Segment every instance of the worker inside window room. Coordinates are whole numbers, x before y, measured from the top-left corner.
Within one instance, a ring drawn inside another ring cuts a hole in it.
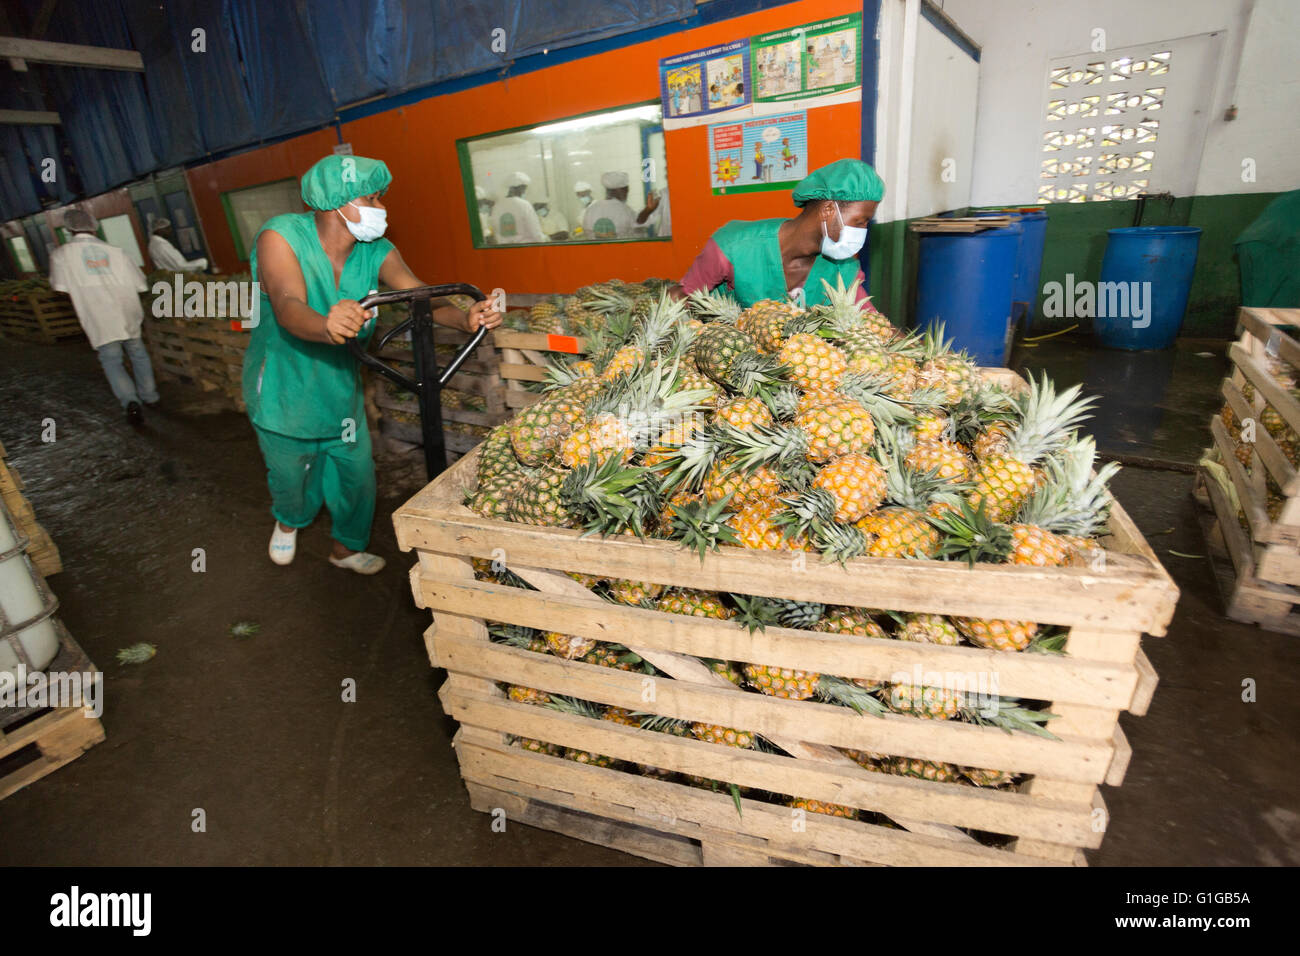
[[[808,307],[826,302],[824,280],[835,288],[839,276],[847,289],[858,279],[857,300],[867,301],[864,278],[857,256],[867,237],[867,226],[884,194],[884,184],[872,166],[857,159],[842,159],[817,170],[798,183],[791,196],[800,213],[792,218],[730,222],[715,231],[673,293],[680,296],[725,285],[744,308],[764,299],[802,298]]]
[[[50,257],[50,288],[69,294],[79,322],[97,353],[113,393],[132,424],[143,422],[141,403],[154,407],[159,401],[151,362],[142,339],[143,308],[139,294],[149,289],[144,274],[124,251],[96,237],[96,222],[90,214],[80,209],[69,209],[62,222],[73,235],[70,241],[53,250]],[[123,353],[131,363],[131,373],[126,372]]]
[[[531,203],[524,197],[532,179],[520,171],[515,171],[507,179],[507,195],[496,203],[492,215],[492,226],[497,242],[501,244],[538,243],[548,241],[539,218]]]
[[[187,260],[168,237],[172,230],[172,223],[168,219],[150,217],[148,251],[155,269],[174,272],[201,272],[207,269],[209,261],[205,258]]]
[[[491,215],[495,203],[482,187],[476,186],[475,191],[481,234],[485,243],[495,243],[495,237],[492,230]]]
[[[584,238],[599,240],[621,239],[632,237],[637,217],[627,202],[629,190],[629,178],[627,173],[622,171],[609,171],[601,175],[601,184],[605,191],[605,198],[594,202],[587,206],[583,215]]]
[[[245,356],[242,390],[267,468],[275,525],[268,550],[273,563],[286,566],[295,558],[297,530],[312,523],[323,503],[332,518],[332,564],[362,574],[375,574],[385,566],[382,558],[367,552],[376,500],[376,480],[358,365],[344,343],[350,338],[368,342],[375,322],[357,302],[383,283],[395,291],[422,286],[393,244],[384,238],[387,212],[380,198],[393,180],[385,162],[362,157],[331,155],[316,163],[301,179],[301,197],[312,212],[278,215],[267,221],[256,236],[250,265],[253,279],[260,284],[259,312]],[[503,318],[488,299],[477,303],[466,313],[445,300],[432,300],[434,322],[468,332],[498,326]]]

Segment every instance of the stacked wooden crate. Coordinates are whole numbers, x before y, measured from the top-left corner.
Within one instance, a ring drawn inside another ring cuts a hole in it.
[[[48,533],[38,522],[33,508],[23,494],[24,486],[21,476],[6,460],[4,446],[0,443],[0,498],[13,518],[20,534],[28,538],[27,553],[33,564],[42,575],[47,577],[62,571],[61,558],[57,547]]]
[[[670,541],[588,537],[579,532],[482,518],[461,504],[475,485],[476,451],[437,478],[394,515],[399,546],[418,555],[410,580],[417,605],[434,612],[425,640],[432,664],[450,672],[440,694],[445,711],[461,724],[454,743],[474,808],[663,862],[682,864],[1054,865],[1084,863],[1083,849],[1100,845],[1108,820],[1099,785],[1122,782],[1131,753],[1117,716],[1145,713],[1157,679],[1140,646],[1141,634],[1164,635],[1179,592],[1121,506],[1112,508],[1104,560],[1087,567],[1046,568],[861,557],[840,565],[800,561],[802,554],[724,548],[701,559]],[[1019,653],[772,627],[751,634],[736,623],[609,603],[578,582],[593,577],[839,605],[1037,623],[1065,628],[1061,653]],[[951,720],[869,715],[818,700],[792,700],[744,691],[700,658],[762,665],[874,682],[916,678],[918,685],[961,674],[1000,695],[1045,703],[1050,738]],[[654,670],[647,674],[558,657],[489,636],[500,625],[523,626],[601,642],[619,642]],[[600,718],[607,707],[756,733],[779,750],[739,748]],[[1010,782],[996,787],[872,772],[855,755],[902,754],[919,762],[1005,770]],[[505,693],[506,685],[598,704],[596,714],[537,706]],[[820,801],[857,819],[790,809],[790,798]],[[514,579],[486,570],[487,562],[506,564]]]
[[[500,354],[485,341],[465,363],[441,393],[442,419],[448,462],[454,462],[481,442],[491,428],[507,419],[511,413],[505,403],[505,389],[500,372]],[[422,448],[423,440],[418,403],[413,394],[379,376],[371,375],[373,400],[380,413],[379,428],[390,450],[400,453],[416,453]],[[414,365],[409,332],[390,341],[384,351],[375,355],[410,378],[414,378]],[[439,365],[444,367],[469,338],[467,333],[435,325],[434,334]],[[384,308],[381,312],[380,330],[406,319],[403,309]],[[469,299],[455,303],[467,308]]]
[[[1300,309],[1242,308],[1239,318],[1239,339],[1228,348],[1233,371],[1221,386],[1226,408],[1209,423],[1220,468],[1206,468],[1198,478],[1196,495],[1206,509],[1208,542],[1229,617],[1283,633],[1300,634],[1300,432],[1300,340]]]
[[[0,291],[0,336],[48,344],[85,337],[70,299],[66,294],[50,290],[26,288],[29,280],[24,280],[22,291]]]

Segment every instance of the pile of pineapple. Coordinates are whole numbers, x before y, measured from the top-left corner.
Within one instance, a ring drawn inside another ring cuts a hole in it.
[[[1256,426],[1263,426],[1292,467],[1300,467],[1300,438],[1273,406],[1266,403],[1260,412]],[[1251,472],[1255,466],[1255,458],[1252,452],[1252,442],[1243,440],[1244,425],[1226,402],[1220,410],[1220,418],[1233,445],[1234,455],[1246,471]],[[1265,356],[1265,366],[1273,380],[1295,399],[1300,400],[1300,387],[1293,368],[1278,358]],[[1260,465],[1267,493],[1266,509],[1270,521],[1278,521],[1287,498],[1268,471]],[[1240,387],[1243,396],[1253,407],[1256,395],[1254,386],[1247,381]],[[1238,520],[1243,528],[1249,529],[1244,511],[1239,511]]]
[[[697,293],[684,300],[605,289],[601,323],[588,328],[589,355],[552,367],[546,396],[491,433],[481,448],[476,487],[465,503],[479,515],[529,524],[673,540],[701,555],[725,545],[771,551],[808,551],[842,563],[861,556],[1050,566],[1096,563],[1112,498],[1106,487],[1117,465],[1094,471],[1095,445],[1077,431],[1092,404],[1075,387],[1059,393],[1045,376],[1017,395],[985,380],[966,355],[952,351],[939,333],[903,334],[841,284],[827,290],[828,304],[805,309],[788,302],[762,301],[745,310],[721,293]],[[1007,651],[1059,652],[1064,635],[1030,622],[895,612],[698,591],[576,574],[574,578],[612,602],[734,622],[751,630],[772,626]],[[819,699],[870,714],[896,713],[919,719],[962,720],[1047,735],[1048,715],[1032,703],[998,697],[977,707],[959,690],[842,678],[756,664],[706,661],[719,674],[748,691],[792,699]],[[727,745],[776,749],[746,730],[670,721],[512,686],[510,697]],[[654,670],[626,649],[574,636],[498,627],[496,637],[529,650],[606,666]],[[883,754],[845,753],[867,769],[983,786],[1012,786],[1012,774]],[[504,568],[481,566],[479,577],[516,587],[528,586]],[[804,808],[853,816],[856,810],[801,801]],[[608,757],[569,751],[569,758],[610,766]],[[560,752],[545,742],[522,741],[529,749]]]
[[[582,287],[570,296],[553,298],[533,306],[524,318],[518,319],[512,316],[507,319],[519,330],[547,334],[586,336],[602,331],[611,315],[646,311],[670,284],[671,280],[651,278],[639,283],[628,283],[617,279]]]

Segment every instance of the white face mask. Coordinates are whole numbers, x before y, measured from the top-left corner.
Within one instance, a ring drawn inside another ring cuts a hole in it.
[[[382,236],[386,230],[386,209],[367,206],[359,206],[354,202],[348,202],[359,211],[360,221],[355,223],[343,216],[340,210],[336,210],[344,221],[349,231],[356,240],[365,242],[372,241]]]
[[[845,225],[839,211],[838,204],[835,204],[835,211],[841,227],[839,239],[832,241],[829,237],[824,220],[821,225],[823,235],[821,254],[830,259],[841,260],[850,258],[856,255],[863,246],[867,236],[867,228],[849,227]]]

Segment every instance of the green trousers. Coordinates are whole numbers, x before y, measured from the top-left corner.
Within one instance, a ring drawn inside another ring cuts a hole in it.
[[[354,442],[335,439],[309,439],[290,437],[254,426],[267,468],[273,516],[286,527],[300,528],[311,525],[323,503],[332,517],[332,537],[351,550],[363,551],[369,542],[376,501],[376,480],[368,425],[363,417],[358,424]]]

